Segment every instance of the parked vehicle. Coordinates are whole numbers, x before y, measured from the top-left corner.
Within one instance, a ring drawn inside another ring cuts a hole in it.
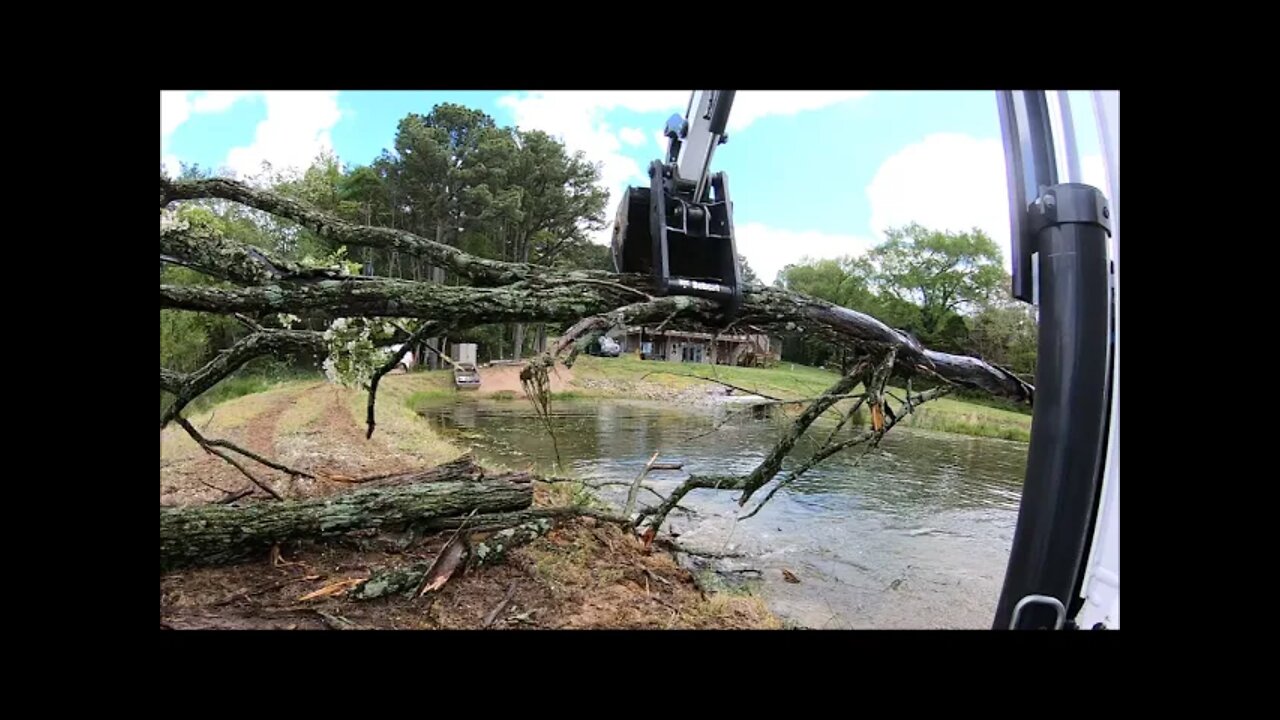
[[[618,357],[621,353],[621,345],[616,341],[611,338],[606,337],[602,337],[592,342],[588,349],[588,354],[596,356],[607,357]]]
[[[470,363],[458,363],[454,369],[454,375],[455,387],[459,389],[478,389],[481,383],[481,379],[478,370],[474,364]]]

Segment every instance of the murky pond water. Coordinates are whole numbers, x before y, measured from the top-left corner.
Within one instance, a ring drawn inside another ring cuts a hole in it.
[[[700,551],[743,555],[717,563],[722,571],[758,578],[764,596],[777,614],[796,626],[821,628],[989,628],[1001,586],[1015,525],[1026,458],[1026,444],[897,428],[886,437],[880,448],[857,463],[860,447],[832,457],[780,492],[755,517],[739,521],[767,491],[759,491],[743,510],[733,500],[739,493],[697,489],[682,501],[698,515],[673,514],[667,522],[682,544]],[[664,493],[691,474],[749,473],[776,439],[786,419],[752,418],[750,412],[739,413],[717,430],[707,432],[737,406],[703,408],[635,401],[556,401],[551,409],[561,467],[546,429],[528,402],[473,399],[420,406],[419,413],[462,445],[471,445],[479,457],[521,468],[532,462],[539,471],[602,480],[632,481],[655,450],[663,462],[683,462],[683,471],[652,472],[646,482]],[[601,495],[621,505],[625,488]],[[799,584],[783,581],[784,567],[800,579]],[[803,439],[794,457],[804,457]],[[817,426],[809,434],[823,437]]]

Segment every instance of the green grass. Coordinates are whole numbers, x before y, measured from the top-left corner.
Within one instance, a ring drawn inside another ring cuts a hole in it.
[[[722,366],[694,363],[670,363],[662,361],[643,361],[631,355],[616,358],[582,357],[574,366],[575,385],[602,380],[608,381],[608,387],[590,386],[583,394],[598,397],[623,397],[636,392],[639,385],[652,384],[679,390],[703,384],[698,378],[715,379],[766,395],[789,400],[818,396],[839,378],[837,374],[827,370],[785,362],[771,368],[757,368]],[[1010,410],[1007,401],[986,398],[978,402],[963,398],[939,398],[918,409],[902,422],[904,426],[974,436],[1024,441],[1029,441],[1031,420],[1029,409]],[[899,397],[905,397],[903,388],[890,388]]]
[[[201,413],[229,400],[266,391],[281,385],[298,382],[318,380],[324,378],[320,373],[312,371],[282,372],[269,373],[247,372],[226,378],[194,400],[184,410],[184,415],[189,416]],[[172,401],[172,396],[162,391],[160,407],[162,413]]]
[[[449,399],[455,397],[457,393],[451,388],[436,388],[433,387],[415,391],[406,396],[405,403],[410,409],[415,409],[420,405],[427,402],[444,399]]]
[[[835,374],[822,369],[785,363],[773,368],[752,368],[714,365],[698,363],[674,363],[662,361],[642,361],[631,354],[615,358],[581,357],[574,366],[575,384],[580,383],[583,378],[598,378],[622,384],[622,392],[596,391],[592,395],[625,394],[625,386],[637,383],[649,383],[675,389],[683,389],[703,384],[697,378],[715,379],[770,396],[787,399],[817,396],[837,378]]]
[[[902,422],[905,426],[966,435],[1028,442],[1030,437],[1031,415],[971,403],[966,401],[947,398],[940,398],[918,409]]]

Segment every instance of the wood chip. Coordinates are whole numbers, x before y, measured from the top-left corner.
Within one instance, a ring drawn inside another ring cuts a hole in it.
[[[343,593],[366,580],[366,578],[354,578],[336,582],[304,595],[297,599],[300,601],[305,601],[327,597]]]

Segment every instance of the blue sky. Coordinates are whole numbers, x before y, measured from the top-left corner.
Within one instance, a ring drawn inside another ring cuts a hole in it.
[[[739,91],[730,120],[729,142],[718,149],[712,168],[728,173],[739,249],[764,280],[771,281],[778,268],[802,258],[857,255],[882,239],[884,229],[914,221],[940,229],[982,228],[1002,245],[1008,262],[1008,208],[1000,133],[994,92],[928,91]],[[304,167],[321,149],[332,149],[345,164],[365,164],[392,145],[397,122],[410,112],[426,113],[438,102],[457,102],[489,112],[498,123],[548,131],[602,165],[602,184],[611,191],[611,211],[626,184],[645,183],[644,168],[664,151],[660,131],[671,112],[683,112],[691,91],[380,91],[162,92],[161,97],[161,159],[173,169],[179,160],[242,175],[254,173],[264,159],[279,167]],[[1086,93],[1071,93],[1085,181],[1105,189],[1101,158]]]

